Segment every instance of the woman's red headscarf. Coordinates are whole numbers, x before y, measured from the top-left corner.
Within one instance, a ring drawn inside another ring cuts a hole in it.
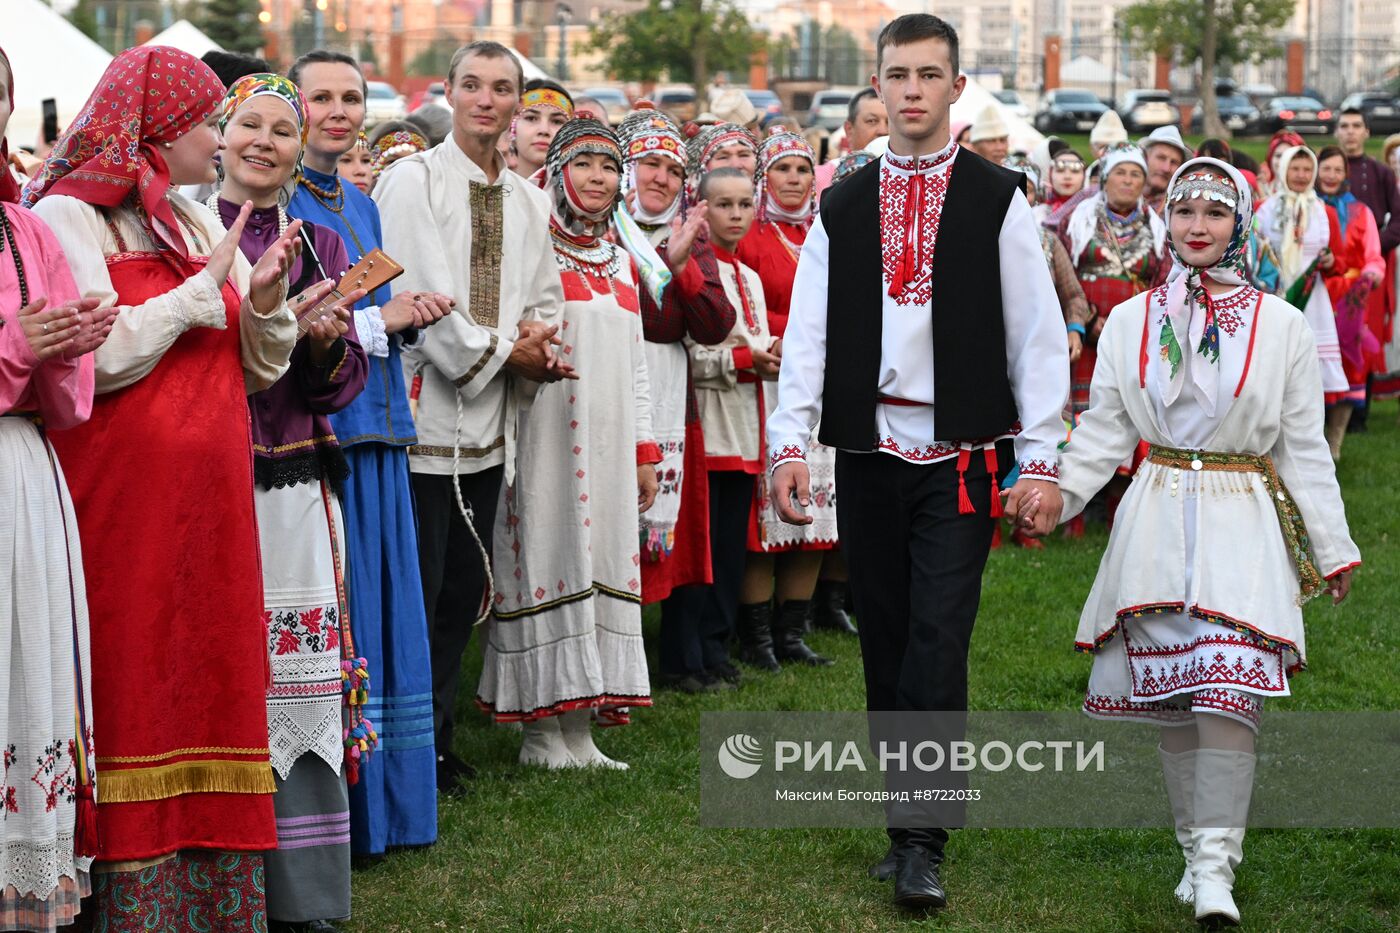
[[[4,138],[0,136],[0,202],[17,203],[20,195],[20,188],[11,170],[8,145]],[[9,60],[3,49],[0,47],[0,64],[3,64],[7,79],[6,83],[11,113],[14,107],[13,70]]]
[[[225,91],[221,81],[208,66],[195,57],[171,47],[145,46],[130,49],[114,58],[76,120],[60,138],[45,163],[23,192],[26,207],[49,194],[67,194],[94,206],[117,207],[132,197],[154,242],[185,259],[189,256],[174,213],[165,196],[172,184],[159,144],[172,142],[216,113]],[[164,232],[152,221],[159,220]]]

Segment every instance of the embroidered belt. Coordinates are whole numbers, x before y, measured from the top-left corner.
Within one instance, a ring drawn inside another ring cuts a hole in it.
[[[877,396],[877,403],[898,407],[931,407],[932,403],[928,403],[896,397],[881,394]]]
[[[1270,457],[1238,453],[1196,451],[1151,445],[1148,458],[1149,462],[1181,470],[1247,473],[1259,473],[1275,509],[1284,539],[1294,563],[1301,589],[1301,600],[1305,601],[1319,595],[1327,584],[1314,563],[1308,534],[1303,517],[1279,475]]]

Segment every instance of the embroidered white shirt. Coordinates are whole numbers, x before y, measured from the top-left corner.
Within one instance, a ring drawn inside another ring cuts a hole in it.
[[[936,153],[909,159],[886,151],[880,167],[881,231],[884,272],[881,283],[882,333],[878,393],[920,404],[913,406],[878,404],[873,429],[877,449],[913,463],[931,463],[957,456],[963,438],[936,438],[934,427],[934,393],[931,266],[944,199],[958,146],[954,142]],[[1025,197],[1018,191],[1008,207],[999,236],[1000,278],[1009,376],[1021,421],[1015,444],[1022,476],[1052,480],[1058,477],[1058,444],[1065,434],[1061,414],[1069,389],[1069,365],[1063,318],[1041,248],[1035,219]],[[768,423],[771,468],[789,460],[803,459],[821,414],[826,351],[829,237],[819,217],[809,232],[797,269],[779,379],[778,409]],[[891,274],[908,244],[919,258],[915,273],[897,298],[888,294]],[[921,174],[922,206],[912,225],[906,225],[905,199],[916,192],[912,178]]]

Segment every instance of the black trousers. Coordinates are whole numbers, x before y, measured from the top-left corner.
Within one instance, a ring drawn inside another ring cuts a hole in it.
[[[964,480],[976,514],[959,514],[956,460],[920,466],[883,453],[857,454],[838,452],[836,466],[838,529],[859,626],[869,711],[966,711],[968,650],[980,599],[981,579],[996,522],[990,515],[991,477],[980,454],[973,456]],[[909,838],[939,853],[948,835],[943,829],[890,829],[894,841]],[[1011,463],[1010,445],[1003,445],[998,462]],[[957,732],[956,723],[943,725]]]
[[[746,560],[748,519],[755,490],[753,475],[737,471],[710,471],[708,475],[711,561],[713,582],[710,586],[690,586],[679,588],[662,603],[662,638],[660,658],[663,671],[668,674],[698,674],[729,662],[727,642],[734,634]]]
[[[480,610],[486,584],[486,571],[478,548],[455,501],[452,477],[417,473],[411,475],[418,517],[419,560],[430,639],[433,691],[433,715],[436,747],[440,755],[450,751],[462,660]],[[464,500],[472,510],[474,527],[489,555],[504,466],[498,466],[458,477]]]

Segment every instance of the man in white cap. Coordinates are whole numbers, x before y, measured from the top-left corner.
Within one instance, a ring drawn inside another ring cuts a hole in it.
[[[1144,152],[1148,168],[1148,175],[1143,197],[1146,204],[1160,216],[1164,217],[1166,192],[1173,174],[1182,163],[1194,156],[1193,151],[1184,143],[1179,130],[1175,125],[1160,126],[1138,142]]]
[[[1111,146],[1117,143],[1128,141],[1128,135],[1119,115],[1111,109],[1105,111],[1096,123],[1090,134],[1090,146],[1095,160],[1102,157],[1103,153]]]
[[[990,103],[980,113],[970,129],[970,140],[971,148],[984,158],[996,165],[1000,166],[1007,156],[1009,147],[1009,129],[996,105]]]

